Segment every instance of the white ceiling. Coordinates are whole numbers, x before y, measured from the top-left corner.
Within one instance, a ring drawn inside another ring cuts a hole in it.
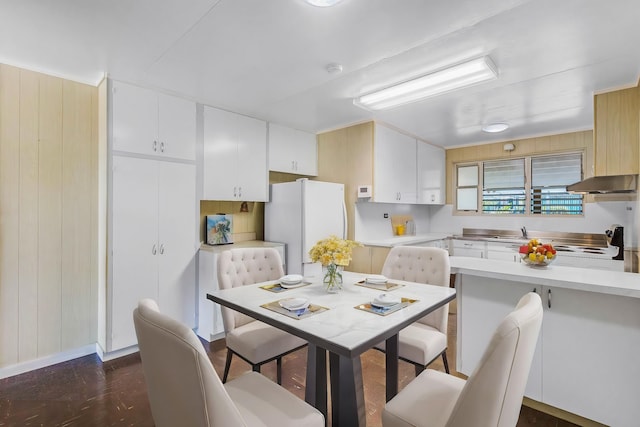
[[[385,122],[425,140],[447,147],[588,129],[593,128],[593,93],[637,85],[640,74],[640,0],[345,0],[332,8],[317,8],[297,0],[0,0],[0,62],[96,84],[105,73],[116,79],[160,89],[215,106],[308,131],[319,132],[373,119]],[[379,87],[480,55],[490,55],[500,71],[497,80],[375,114],[352,105],[352,98]],[[493,135],[480,132],[481,125],[502,120],[511,124],[509,131]],[[343,65],[343,73],[330,75],[324,68],[333,61]]]

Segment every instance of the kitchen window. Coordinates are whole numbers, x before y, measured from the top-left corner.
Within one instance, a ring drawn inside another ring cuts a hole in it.
[[[566,191],[566,186],[582,180],[582,153],[565,153],[560,154],[486,161],[470,164],[457,165],[456,208],[457,212],[479,212],[491,215],[501,214],[558,215],[583,215],[583,197],[579,194],[571,194]],[[473,170],[478,178],[477,182],[469,182],[468,176],[473,176]]]

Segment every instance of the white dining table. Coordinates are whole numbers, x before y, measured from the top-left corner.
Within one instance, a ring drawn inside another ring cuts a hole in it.
[[[206,295],[208,299],[307,340],[308,347],[305,400],[327,416],[327,383],[326,358],[329,353],[329,379],[331,390],[331,406],[332,426],[366,426],[366,417],[360,355],[382,341],[386,342],[386,401],[397,395],[398,381],[398,332],[420,318],[453,300],[456,294],[453,288],[393,280],[392,282],[401,286],[388,292],[358,285],[367,275],[345,272],[343,276],[343,288],[338,293],[328,293],[322,283],[322,277],[304,278],[311,284],[275,293],[260,287],[278,281],[273,281],[216,291]],[[306,298],[313,305],[327,309],[320,312],[291,317],[262,306],[286,298]],[[384,292],[413,301],[399,310],[383,315],[360,309]]]

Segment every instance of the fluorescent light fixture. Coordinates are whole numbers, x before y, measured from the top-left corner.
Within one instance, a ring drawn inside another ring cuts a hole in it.
[[[506,123],[492,123],[486,125],[482,127],[482,131],[489,133],[495,133],[502,132],[509,128],[509,125]]]
[[[305,2],[311,5],[319,7],[329,7],[334,5],[338,3],[343,0],[305,0]]]
[[[403,104],[410,103],[457,89],[497,78],[497,69],[489,57],[485,56],[444,69],[367,94],[354,99],[354,104],[370,110],[378,110],[395,107]]]

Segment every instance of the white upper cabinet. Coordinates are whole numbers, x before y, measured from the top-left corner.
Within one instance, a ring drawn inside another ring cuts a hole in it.
[[[248,201],[268,201],[267,132],[266,122],[215,108],[204,106],[204,182],[203,197],[207,200]]]
[[[441,205],[445,203],[445,150],[418,140],[417,145],[417,203],[422,204],[430,204]]]
[[[195,160],[196,120],[196,106],[194,102],[159,93],[148,89],[113,81],[112,86],[112,109],[113,150],[188,160]]]
[[[374,202],[413,204],[417,203],[416,168],[416,139],[386,127],[375,124],[374,139]]]
[[[317,146],[316,135],[311,133],[306,132],[272,123],[269,123],[269,170],[302,175],[317,176]]]

